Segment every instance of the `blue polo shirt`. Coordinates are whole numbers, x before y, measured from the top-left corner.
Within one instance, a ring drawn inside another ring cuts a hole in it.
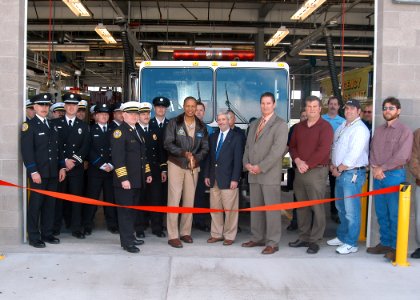
[[[331,118],[328,114],[324,114],[323,116],[322,114],[322,118],[328,122],[332,127],[334,132],[335,132],[340,125],[344,122],[345,122],[345,119],[338,115],[333,118]]]

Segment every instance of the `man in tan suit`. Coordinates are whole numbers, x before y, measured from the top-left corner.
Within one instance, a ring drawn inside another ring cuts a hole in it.
[[[248,179],[250,186],[251,207],[275,204],[280,203],[281,190],[282,158],[285,152],[287,143],[288,130],[286,122],[275,114],[275,110],[276,104],[274,94],[267,92],[261,95],[260,102],[261,112],[262,116],[258,119],[250,124],[243,160],[244,167],[249,173]],[[242,247],[266,246],[261,254],[272,254],[278,251],[278,246],[281,236],[281,215],[279,211],[269,211],[265,212],[251,212],[251,229],[252,237],[250,241],[242,244]]]

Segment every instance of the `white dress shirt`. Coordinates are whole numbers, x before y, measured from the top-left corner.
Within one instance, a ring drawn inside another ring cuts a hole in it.
[[[348,125],[346,121],[338,127],[334,135],[334,141],[332,147],[332,164],[335,166],[344,165],[351,169],[358,167],[364,167],[368,165],[370,133],[366,126],[359,117]]]

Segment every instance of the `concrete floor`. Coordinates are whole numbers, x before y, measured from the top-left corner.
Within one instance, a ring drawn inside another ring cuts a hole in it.
[[[335,253],[335,248],[326,245],[325,241],[334,236],[335,223],[329,223],[320,252],[315,255],[307,255],[304,248],[295,249],[287,247],[287,242],[297,239],[297,233],[284,230],[279,252],[269,256],[260,255],[261,248],[242,248],[240,244],[249,239],[248,216],[242,215],[242,230],[233,246],[224,246],[220,243],[210,245],[205,242],[210,234],[193,230],[194,244],[185,244],[183,249],[176,249],[168,246],[166,238],[157,238],[148,232],[140,254],[129,254],[120,248],[118,235],[113,235],[103,229],[96,230],[85,240],[77,240],[68,233],[61,233],[61,245],[48,245],[43,249],[36,249],[27,245],[13,246],[2,245],[0,251],[6,255],[0,262],[0,299],[140,299],[353,299],[420,299],[420,261],[410,260],[411,267],[394,267],[382,257],[367,254],[363,243],[358,253],[342,256]],[[287,226],[288,221],[284,219],[283,226]]]

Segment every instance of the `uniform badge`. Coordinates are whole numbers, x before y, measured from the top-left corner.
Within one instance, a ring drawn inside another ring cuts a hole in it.
[[[120,138],[122,135],[122,134],[121,130],[117,129],[113,132],[113,137],[116,139]]]
[[[79,128],[78,130],[78,134],[82,134],[82,128]]]
[[[29,127],[28,123],[24,122],[22,125],[22,130],[23,132],[27,131]]]
[[[156,134],[153,134],[152,138],[154,139],[152,140],[157,140],[157,138]]]
[[[182,128],[180,128],[177,133],[179,135],[185,136],[186,135],[184,129]]]

